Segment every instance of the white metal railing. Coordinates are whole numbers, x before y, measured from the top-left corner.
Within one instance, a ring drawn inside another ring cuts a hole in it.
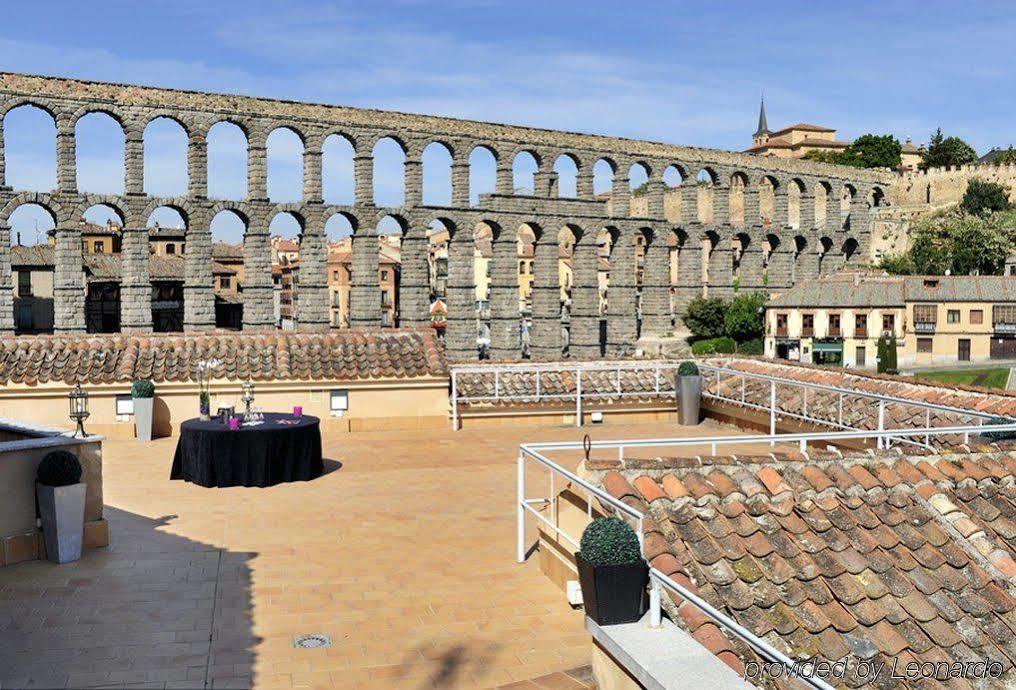
[[[644,546],[644,514],[549,459],[542,453],[572,450],[583,450],[588,461],[592,449],[617,448],[619,460],[623,460],[626,448],[684,447],[698,445],[709,446],[714,456],[720,446],[753,443],[785,444],[796,443],[803,451],[809,442],[872,438],[885,439],[902,437],[914,432],[909,429],[878,429],[794,434],[773,434],[746,436],[691,437],[623,440],[591,441],[587,435],[582,442],[545,442],[520,445],[517,468],[517,559],[519,563],[525,562],[527,555],[525,530],[527,513],[533,515],[559,538],[579,549],[581,535],[573,536],[538,511],[534,506],[552,506],[557,499],[555,476],[559,476],[586,494],[588,518],[593,518],[592,497],[598,498],[603,508],[629,520],[638,538],[640,546]],[[724,630],[745,642],[765,660],[782,664],[788,670],[795,666],[793,660],[658,569],[650,567],[650,623],[658,627],[662,617],[661,589],[669,590],[699,610]],[[526,461],[535,462],[549,471],[550,479],[548,497],[529,498],[527,494]],[[978,433],[984,431],[981,425],[930,428],[925,430],[927,436]],[[818,678],[802,677],[796,678],[810,687],[822,690],[832,690],[831,686]],[[992,425],[991,432],[1016,432],[1016,420],[1006,424]]]

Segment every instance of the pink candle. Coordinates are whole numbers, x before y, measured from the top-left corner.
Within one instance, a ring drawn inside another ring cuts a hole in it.
[[[302,415],[302,406],[294,406],[293,411],[293,416],[299,419]]]
[[[232,417],[229,421],[229,430],[238,430],[240,425],[240,419],[237,417]]]

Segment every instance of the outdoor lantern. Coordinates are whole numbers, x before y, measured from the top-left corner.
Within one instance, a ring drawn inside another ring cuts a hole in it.
[[[251,404],[254,400],[254,387],[252,381],[248,379],[243,385],[242,388],[243,394],[241,398],[245,405],[245,409],[247,413],[250,413]]]
[[[84,437],[87,435],[83,427],[83,421],[88,418],[90,414],[88,410],[88,393],[81,386],[79,381],[75,387],[68,395],[69,403],[69,417],[76,422],[77,426],[74,436],[79,436]]]

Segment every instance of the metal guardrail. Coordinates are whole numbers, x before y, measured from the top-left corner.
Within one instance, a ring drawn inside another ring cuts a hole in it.
[[[520,445],[517,469],[517,559],[519,563],[525,562],[527,555],[525,532],[527,513],[533,515],[551,531],[576,549],[580,548],[580,537],[574,537],[539,512],[534,505],[551,506],[557,499],[555,474],[587,494],[587,517],[593,518],[592,497],[597,497],[604,509],[626,518],[632,523],[640,544],[644,545],[644,514],[619,500],[546,457],[543,453],[567,450],[584,450],[587,460],[592,449],[618,448],[618,458],[623,460],[625,448],[683,447],[697,445],[709,445],[714,455],[719,446],[766,442],[774,444],[797,443],[803,450],[809,442],[870,438],[897,438],[914,433],[912,429],[878,429],[795,434],[773,434],[745,436],[690,437],[624,440],[590,441],[588,436],[581,442],[546,442]],[[659,626],[662,616],[661,588],[671,591],[696,608],[727,632],[748,644],[764,660],[781,664],[788,670],[794,667],[795,661],[659,570],[650,567],[650,623]],[[526,461],[532,461],[550,471],[550,484],[548,497],[527,498]],[[922,431],[930,436],[979,433],[984,430],[980,424],[963,426],[930,428]],[[832,686],[820,679],[800,676],[796,679],[816,690],[832,690]],[[1016,422],[991,426],[991,432],[1016,432]]]

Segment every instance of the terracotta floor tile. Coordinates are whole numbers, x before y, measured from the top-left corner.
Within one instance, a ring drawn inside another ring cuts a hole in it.
[[[589,646],[581,615],[540,572],[535,558],[522,565],[514,562],[516,457],[519,442],[581,439],[586,430],[564,427],[342,434],[325,434],[322,448],[332,470],[318,480],[263,489],[207,489],[167,479],[177,439],[104,442],[104,494],[111,546],[87,552],[79,562],[60,566],[30,561],[0,569],[0,651],[0,687],[36,684],[108,685],[165,684],[173,687],[344,688],[476,688],[526,681],[518,687],[569,687],[563,672],[589,664]],[[594,439],[661,436],[676,433],[673,424],[599,426],[588,430]],[[294,635],[327,633],[331,648],[293,649]],[[546,474],[533,468],[529,474],[533,493],[546,490]],[[554,458],[573,469],[581,454],[561,453]]]

